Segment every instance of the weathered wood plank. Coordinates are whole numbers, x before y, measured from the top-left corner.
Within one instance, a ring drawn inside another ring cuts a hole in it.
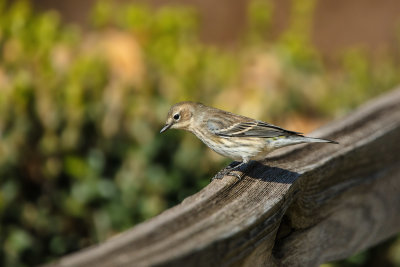
[[[216,180],[196,194],[186,199],[179,205],[101,244],[63,258],[50,266],[281,266],[316,266],[324,262],[343,258],[372,245],[400,231],[400,88],[365,105],[350,115],[319,130],[315,135],[339,141],[341,145],[330,145],[322,144],[302,145],[275,153],[262,164],[256,162],[246,177],[239,182],[232,177]]]

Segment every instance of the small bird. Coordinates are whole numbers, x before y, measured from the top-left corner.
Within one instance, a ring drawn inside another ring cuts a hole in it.
[[[232,172],[252,160],[257,161],[264,159],[270,152],[283,147],[303,143],[333,143],[337,144],[337,142],[329,140],[304,136],[298,132],[287,130],[271,124],[204,105],[200,103],[186,101],[175,104],[171,107],[168,113],[165,126],[161,129],[160,134],[171,128],[187,130],[195,135],[205,144],[220,155],[230,158],[241,163],[233,167],[229,166],[214,177],[218,179],[227,174],[231,174],[240,179],[245,174],[244,170],[240,176],[234,175]]]

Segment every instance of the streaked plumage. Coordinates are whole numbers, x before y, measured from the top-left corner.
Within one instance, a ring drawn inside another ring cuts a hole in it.
[[[183,129],[191,132],[195,135],[209,147],[218,153],[234,160],[246,163],[252,160],[262,160],[271,152],[276,149],[290,145],[302,143],[316,143],[320,142],[331,143],[337,143],[333,141],[323,139],[307,137],[297,132],[287,130],[271,124],[203,105],[203,104],[192,102],[181,102],[172,106],[168,113],[166,124],[160,132],[163,132],[170,128]]]

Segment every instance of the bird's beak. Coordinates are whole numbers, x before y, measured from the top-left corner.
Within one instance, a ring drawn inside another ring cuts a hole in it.
[[[172,123],[168,124],[167,124],[161,129],[160,133],[162,133],[169,129],[172,125]]]

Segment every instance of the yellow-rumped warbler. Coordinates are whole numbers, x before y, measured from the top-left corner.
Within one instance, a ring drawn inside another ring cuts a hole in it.
[[[301,143],[337,143],[337,142],[329,140],[303,136],[301,133],[287,130],[271,124],[221,110],[198,103],[186,101],[175,104],[169,110],[165,126],[161,129],[160,133],[164,132],[170,128],[183,129],[191,132],[209,147],[216,152],[241,163],[233,167],[228,168],[213,178],[219,178],[251,160],[259,161],[265,158],[267,154],[278,148]]]

